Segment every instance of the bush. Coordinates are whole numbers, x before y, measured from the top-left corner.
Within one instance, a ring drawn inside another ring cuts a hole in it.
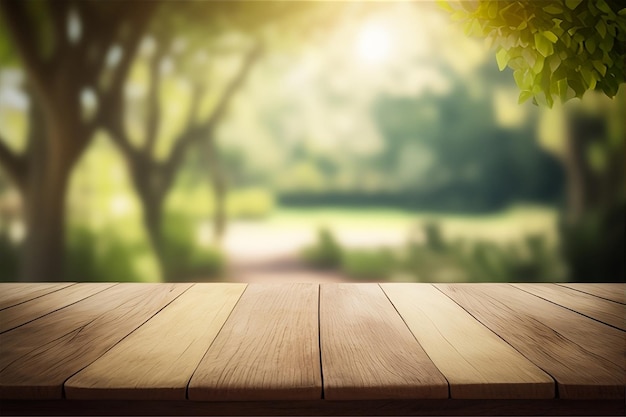
[[[364,280],[386,280],[393,274],[397,267],[397,262],[393,253],[390,249],[380,248],[382,249],[356,250],[348,250],[344,252],[341,264],[341,271],[354,278]]]
[[[314,245],[304,249],[302,255],[306,263],[316,268],[331,269],[340,267],[342,262],[343,250],[333,234],[328,228],[321,228],[318,232],[318,240]]]
[[[223,275],[226,267],[226,259],[222,251],[215,247],[202,248],[195,243],[195,224],[189,217],[181,213],[170,213],[166,213],[163,225],[163,235],[162,248],[163,258],[161,262],[164,269],[164,279],[168,281],[177,281],[201,278],[217,278]]]
[[[249,188],[240,190],[234,190],[227,196],[227,213],[231,218],[248,219],[260,219],[268,217],[272,212],[274,208],[274,199],[272,194],[264,188]]]
[[[98,233],[85,227],[73,227],[69,229],[66,260],[66,278],[71,281],[145,281],[145,277],[140,276],[135,269],[135,260],[139,257],[145,255],[146,248],[139,245],[126,245],[123,240],[111,234]]]
[[[347,275],[359,280],[386,280],[396,273],[403,272],[413,276],[415,280],[426,282],[532,282],[561,280],[564,271],[554,249],[548,246],[545,236],[535,235],[526,236],[522,242],[505,245],[484,241],[469,242],[465,241],[450,242],[445,240],[438,224],[433,222],[427,222],[422,227],[422,232],[425,237],[423,244],[414,238],[406,244],[403,256],[398,256],[390,249],[343,249],[328,229],[320,229],[317,243],[303,251],[303,256],[306,262],[314,267],[340,270]]]
[[[215,246],[207,247],[198,246],[196,242],[196,223],[189,217],[184,214],[175,212],[168,212],[163,223],[163,239],[162,246],[163,258],[161,262],[166,281],[179,281],[200,278],[217,278],[222,276],[226,268],[226,258],[223,252]]]

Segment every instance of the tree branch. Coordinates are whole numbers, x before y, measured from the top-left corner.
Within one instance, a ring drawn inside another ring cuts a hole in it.
[[[225,114],[227,107],[235,93],[240,89],[247,77],[254,64],[261,55],[262,51],[261,43],[257,43],[247,54],[238,72],[226,87],[215,108],[211,115],[203,122],[197,125],[191,123],[188,127],[179,137],[173,147],[167,163],[169,170],[174,170],[182,160],[185,152],[191,144],[202,139],[213,140],[213,130]]]
[[[27,2],[7,0],[0,0],[0,8],[15,44],[18,52],[25,66],[26,71],[34,82],[36,82],[39,91],[45,91],[46,78],[45,76],[48,72],[48,65],[43,62],[38,56],[39,50],[36,39],[35,26],[30,20],[24,8]]]
[[[150,65],[150,80],[147,100],[148,110],[146,125],[146,136],[143,151],[147,154],[151,154],[155,146],[159,130],[161,114],[160,91],[161,75],[160,66],[162,59],[165,54],[165,46],[160,44],[157,51],[153,55]]]
[[[21,155],[16,153],[7,146],[7,141],[0,135],[0,165],[2,165],[7,173],[17,186],[22,190],[25,183],[25,158]]]
[[[67,52],[68,41],[67,34],[70,7],[68,1],[57,1],[53,4],[46,4],[53,23],[53,27],[55,47],[55,55],[53,59],[56,64],[63,62],[63,59]]]
[[[219,122],[225,113],[226,109],[235,93],[239,90],[246,79],[250,71],[262,53],[262,45],[258,42],[246,55],[238,72],[225,89],[213,112],[206,122],[204,129],[207,131],[212,130],[215,125]]]

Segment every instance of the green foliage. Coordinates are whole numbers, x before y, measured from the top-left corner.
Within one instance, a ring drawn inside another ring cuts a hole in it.
[[[216,247],[201,247],[196,244],[194,235],[195,229],[194,224],[185,213],[166,213],[163,225],[162,254],[163,258],[161,261],[163,265],[166,280],[172,281],[206,279],[214,279],[222,276],[226,267],[226,256]]]
[[[351,249],[341,247],[328,229],[320,229],[318,243],[304,251],[303,257],[310,265],[338,270],[357,280],[388,280],[399,274],[408,275],[417,281],[428,282],[551,282],[563,279],[563,270],[555,249],[549,245],[544,235],[528,235],[520,242],[505,244],[482,240],[474,241],[450,241],[445,239],[439,222],[429,220],[413,231],[416,235],[411,238],[402,252],[398,254],[389,248],[367,249]]]
[[[539,235],[527,235],[522,242],[501,246],[485,241],[474,243],[467,252],[461,252],[461,261],[472,281],[532,282],[541,281],[552,281],[559,278],[561,274],[553,253],[549,249],[544,237]]]
[[[569,273],[571,281],[580,282],[624,282],[625,272],[624,254],[626,250],[625,237],[626,219],[624,215],[626,205],[623,201],[620,205],[607,209],[599,209],[591,211],[575,222],[563,221],[560,227],[563,238],[562,249],[563,255],[570,269]]]
[[[472,2],[441,1],[442,6],[452,13],[452,18],[464,22],[466,34],[487,38],[496,48],[496,60],[501,71],[507,66],[514,70],[514,78],[520,90],[519,103],[532,98],[534,103],[551,107],[556,99],[564,102],[575,97],[582,97],[587,90],[601,91],[609,97],[615,96],[621,83],[625,82],[626,6],[620,0],[599,0],[593,1],[569,0],[512,1],[479,0]]]
[[[313,245],[304,249],[302,253],[303,259],[312,266],[318,268],[339,268],[342,262],[343,250],[332,232],[326,228],[321,228],[318,232],[318,241]]]
[[[88,281],[145,281],[146,277],[141,277],[135,269],[135,260],[145,253],[146,248],[136,245],[130,245],[120,237],[113,234],[98,233],[86,227],[73,227],[69,230],[66,267],[66,280],[79,282]]]
[[[385,280],[389,278],[397,268],[397,261],[393,251],[387,248],[371,249],[344,250],[341,265],[341,271],[354,279],[363,280]]]
[[[256,187],[252,188],[247,188],[239,190],[235,190],[227,196],[227,213],[231,218],[242,219],[260,219],[268,217],[272,212],[274,208],[274,198],[270,191],[264,188]]]

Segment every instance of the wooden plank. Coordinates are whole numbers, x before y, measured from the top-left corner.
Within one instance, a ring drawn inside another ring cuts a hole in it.
[[[108,400],[72,400],[2,401],[2,415],[36,415],[121,416],[173,416],[177,415],[200,416],[359,416],[477,416],[481,415],[494,416],[520,415],[525,416],[547,416],[551,415],[584,416],[596,415],[601,416],[625,416],[625,402],[617,400],[459,400],[452,399],[426,400],[372,400],[350,401],[329,401],[320,399],[303,401],[249,401],[227,402],[205,402],[178,400],[150,401]]]
[[[590,294],[598,297],[603,298],[623,304],[626,304],[626,284],[620,283],[584,284],[586,283],[560,283],[559,285]]]
[[[320,399],[322,390],[319,351],[318,312],[318,284],[295,283],[291,284],[249,284],[241,298],[192,377],[188,389],[188,398],[194,400],[231,401],[244,400],[295,400]]]
[[[78,284],[66,287],[59,290],[5,309],[0,312],[0,333],[8,331],[36,319],[84,299],[115,285],[115,283],[92,283],[88,284]]]
[[[501,337],[534,363],[556,379],[559,397],[569,399],[623,399],[625,390],[625,350],[626,333],[522,291],[508,284],[436,284],[439,288],[481,322]]]
[[[15,305],[23,303],[30,300],[75,284],[71,282],[67,282],[65,283],[0,283],[0,310],[6,309]]]
[[[93,363],[69,379],[64,386],[67,399],[133,399],[156,400],[185,400],[187,384],[196,368],[226,320],[245,289],[246,284],[196,284],[151,319]]]
[[[323,284],[320,291],[320,338],[324,384],[324,398],[330,400],[403,399],[448,398],[448,383],[425,353],[383,292],[377,284]]]
[[[604,323],[626,331],[626,305],[603,298],[597,297],[584,292],[574,290],[570,288],[553,284],[528,284],[513,284],[513,286],[564,307]]]
[[[382,288],[424,350],[449,382],[451,398],[468,399],[528,399],[555,398],[555,384],[553,379],[475,319],[453,301],[430,284],[381,284]],[[494,358],[497,358],[498,366],[494,366]]]
[[[65,380],[91,363],[187,289],[192,284],[152,284],[127,283],[116,285],[91,297],[0,335],[0,399],[53,399],[62,397],[62,385]]]

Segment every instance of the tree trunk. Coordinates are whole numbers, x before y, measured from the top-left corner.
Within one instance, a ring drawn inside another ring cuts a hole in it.
[[[166,272],[164,262],[164,250],[162,226],[161,222],[162,218],[162,208],[163,202],[156,196],[149,193],[144,193],[140,199],[142,204],[143,214],[143,222],[151,245],[153,249],[159,265],[165,278]]]
[[[50,155],[43,141],[39,141],[36,147],[31,148],[28,173],[24,186],[23,192],[24,218],[26,226],[26,234],[22,249],[21,260],[21,281],[62,281],[64,277],[65,239],[65,200],[68,182],[69,174],[77,158],[63,155]]]
[[[223,237],[225,233],[227,224],[226,200],[227,190],[227,184],[223,168],[220,162],[219,152],[216,146],[216,139],[212,137],[206,142],[205,149],[205,154],[208,160],[207,161],[215,204],[215,210],[213,218],[213,231],[215,244],[221,245]]]
[[[130,159],[129,161],[134,187],[141,203],[143,214],[143,224],[145,229],[163,280],[166,281],[170,278],[169,271],[165,257],[165,245],[162,226],[164,199],[167,190],[163,190],[159,184],[155,181],[156,174],[155,169],[144,159]]]
[[[567,124],[568,129],[564,164],[566,171],[568,184],[566,209],[560,225],[561,243],[565,260],[568,265],[571,280],[579,282],[622,282],[624,278],[624,220],[623,211],[624,203],[621,199],[623,192],[623,165],[620,159],[607,155],[607,166],[601,171],[594,171],[589,160],[589,149],[592,144],[606,142],[606,122],[602,116],[576,113],[568,117]]]

